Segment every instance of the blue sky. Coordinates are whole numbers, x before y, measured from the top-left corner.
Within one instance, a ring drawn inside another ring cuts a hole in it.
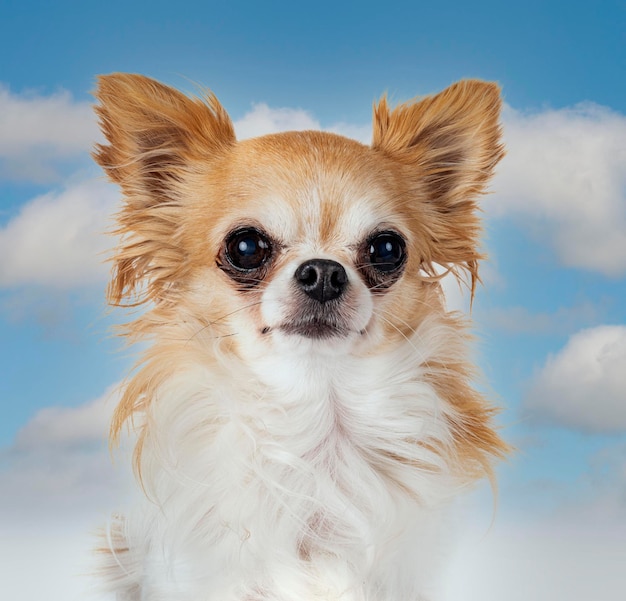
[[[0,557],[12,560],[14,585],[33,561],[47,565],[61,531],[70,557],[81,556],[82,534],[95,526],[125,492],[127,478],[112,469],[102,440],[111,403],[103,403],[133,362],[109,330],[125,317],[103,305],[106,270],[100,263],[110,241],[97,233],[107,229],[119,195],[88,158],[98,134],[89,104],[96,74],[114,71],[141,72],[193,93],[195,82],[210,87],[233,117],[242,137],[283,128],[322,127],[367,141],[372,101],[387,91],[397,101],[440,90],[463,76],[499,81],[503,88],[505,138],[509,151],[483,204],[490,261],[483,266],[484,287],[479,289],[473,313],[481,339],[476,348],[487,388],[503,407],[500,419],[505,437],[519,450],[501,469],[497,518],[489,539],[482,540],[491,520],[489,492],[482,488],[468,503],[475,528],[480,544],[468,534],[470,561],[460,548],[451,575],[448,599],[509,599],[621,600],[626,581],[621,566],[626,560],[626,82],[626,9],[623,2],[436,3],[319,2],[305,6],[298,3],[112,2],[103,4],[80,2],[7,2],[0,10],[0,360],[0,524],[15,534],[0,541]],[[59,561],[20,598],[38,599],[37,588],[56,590],[63,600],[79,598],[68,564]],[[464,309],[468,303],[450,287],[450,305]],[[39,534],[23,535],[33,521],[43,524]],[[501,580],[475,576],[493,574],[495,564]]]

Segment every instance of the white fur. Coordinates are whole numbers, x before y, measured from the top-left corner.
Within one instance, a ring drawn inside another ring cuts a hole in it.
[[[416,442],[450,446],[451,434],[442,414],[454,411],[422,378],[423,365],[442,356],[457,333],[434,317],[425,321],[409,341],[383,356],[365,358],[312,351],[258,357],[251,368],[230,358],[212,371],[189,359],[180,366],[179,374],[160,389],[146,416],[149,426],[143,454],[142,473],[148,501],[121,525],[131,552],[120,554],[115,586],[128,592],[121,599],[159,601],[412,601],[427,588],[437,550],[435,532],[442,504],[458,488],[443,458]],[[412,461],[430,469],[417,469],[407,464]]]

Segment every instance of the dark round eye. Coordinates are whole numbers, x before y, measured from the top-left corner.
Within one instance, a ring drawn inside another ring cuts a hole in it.
[[[246,229],[238,230],[230,234],[226,241],[226,256],[230,264],[237,269],[246,271],[258,269],[268,260],[271,254],[271,247],[267,238],[258,230],[250,228]]]
[[[406,257],[405,246],[404,240],[397,234],[393,232],[383,232],[375,235],[369,242],[369,262],[375,269],[381,272],[392,272],[396,270],[403,264]]]

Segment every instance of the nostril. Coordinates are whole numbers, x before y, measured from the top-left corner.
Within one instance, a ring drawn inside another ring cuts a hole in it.
[[[332,287],[336,289],[340,289],[346,284],[347,280],[347,275],[343,267],[339,266],[341,268],[333,270],[330,276],[330,283]]]
[[[309,264],[305,264],[302,269],[296,275],[299,281],[305,286],[314,286],[318,280],[318,276],[317,271],[314,266]]]

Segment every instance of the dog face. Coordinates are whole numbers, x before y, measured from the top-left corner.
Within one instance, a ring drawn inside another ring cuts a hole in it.
[[[112,75],[101,78],[98,92],[100,121],[110,144],[99,148],[95,156],[111,178],[123,187],[127,201],[118,218],[122,242],[114,258],[114,277],[108,294],[115,305],[135,295],[138,302],[152,301],[154,319],[189,324],[190,334],[204,327],[241,357],[253,358],[268,353],[335,353],[374,354],[410,335],[428,313],[444,311],[433,264],[442,264],[456,273],[466,269],[473,283],[477,275],[479,225],[474,205],[503,152],[499,142],[499,94],[496,85],[473,81],[457,83],[438,95],[390,110],[384,99],[374,108],[374,141],[371,147],[326,132],[291,132],[236,142],[231,121],[213,96],[203,103],[141,76]]]
[[[195,303],[192,313],[209,315],[221,325],[223,334],[235,333],[233,343],[240,353],[364,352],[411,324],[412,311],[419,296],[425,296],[420,280],[419,229],[412,227],[408,207],[398,207],[398,185],[389,160],[377,157],[375,152],[355,142],[329,134],[306,132],[275,135],[239,143],[224,160],[224,165],[205,174],[211,194],[194,208],[192,222],[187,230],[191,256],[199,258],[192,276]],[[215,297],[227,302],[215,315]],[[407,290],[413,291],[409,300]]]

